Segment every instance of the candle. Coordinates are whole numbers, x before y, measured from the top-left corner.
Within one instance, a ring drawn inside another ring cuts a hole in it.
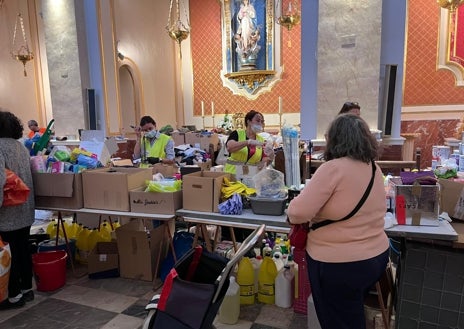
[[[278,101],[279,99],[279,103],[278,112],[280,114],[282,114],[282,98],[280,95]]]
[[[205,102],[201,101],[201,114],[203,118],[205,114],[204,111],[204,103]]]
[[[215,113],[214,112],[214,103],[212,100],[211,105],[211,115],[213,118]]]

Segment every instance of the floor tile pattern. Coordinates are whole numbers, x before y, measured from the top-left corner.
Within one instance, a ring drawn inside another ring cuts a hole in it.
[[[146,315],[145,306],[155,293],[160,293],[161,288],[154,289],[154,285],[150,282],[141,281],[122,278],[88,279],[83,269],[78,268],[73,272],[68,270],[66,286],[52,292],[39,292],[34,289],[35,299],[22,308],[0,312],[0,329],[17,329],[21,328],[50,329],[87,329],[91,328],[116,329],[141,329]],[[283,309],[273,305],[255,304],[253,305],[242,306],[239,323],[232,325],[225,325],[215,321],[214,326],[218,329],[286,329],[307,328],[307,319],[305,315],[296,313],[291,309]]]

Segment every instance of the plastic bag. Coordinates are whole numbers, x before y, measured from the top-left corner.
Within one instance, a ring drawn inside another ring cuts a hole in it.
[[[262,197],[282,197],[286,195],[286,191],[284,179],[284,174],[277,170],[270,168],[265,168],[259,172],[253,177],[253,181],[256,189],[257,196]]]
[[[309,232],[309,228],[308,223],[303,223],[305,224],[292,224],[291,227],[288,237],[290,242],[290,245],[294,247],[299,250],[305,250],[306,246],[307,235]]]
[[[5,168],[6,181],[5,182],[3,198],[3,202],[2,206],[14,206],[22,204],[27,201],[30,191],[29,187],[12,171]]]
[[[182,187],[182,181],[180,180],[168,179],[162,179],[164,180],[156,181],[148,181],[147,183],[147,187],[144,192],[171,192],[180,191]]]
[[[10,248],[8,243],[2,241],[0,236],[0,302],[4,301],[8,296],[8,286],[9,278],[11,263],[11,253]]]

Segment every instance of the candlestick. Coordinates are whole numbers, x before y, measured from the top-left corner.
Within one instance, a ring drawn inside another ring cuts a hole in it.
[[[201,101],[201,114],[203,118],[205,114],[204,111],[204,101]]]
[[[214,103],[212,100],[211,105],[211,114],[214,119],[214,113],[215,115],[214,110]]]

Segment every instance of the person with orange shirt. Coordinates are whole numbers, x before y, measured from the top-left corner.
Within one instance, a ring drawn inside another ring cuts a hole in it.
[[[28,126],[30,130],[30,131],[27,136],[30,140],[31,139],[37,134],[40,136],[44,134],[47,128],[41,127],[40,128],[36,120],[29,120],[28,122]]]

